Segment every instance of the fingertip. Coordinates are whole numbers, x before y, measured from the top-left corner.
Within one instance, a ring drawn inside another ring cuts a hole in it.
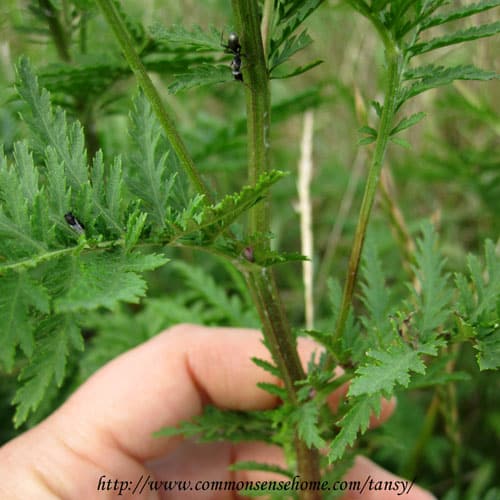
[[[361,497],[359,490],[347,493],[343,500],[353,500],[363,498],[365,500],[385,500],[403,498],[407,500],[436,500],[436,498],[428,491],[410,481],[395,475],[363,456],[360,455],[356,457],[354,466],[348,471],[343,480],[350,481],[354,484],[364,485],[364,489]]]
[[[372,414],[370,418],[370,427],[375,428],[381,425],[389,419],[394,411],[397,405],[397,399],[394,395],[392,398],[388,400],[384,398],[381,399],[381,410],[379,415]]]

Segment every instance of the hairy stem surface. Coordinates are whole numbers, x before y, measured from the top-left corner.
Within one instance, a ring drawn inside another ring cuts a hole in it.
[[[246,91],[248,140],[248,180],[251,185],[255,184],[260,175],[269,170],[270,93],[267,66],[264,53],[256,1],[233,0],[233,9],[246,62],[243,72]],[[290,401],[299,405],[296,382],[305,378],[305,374],[300,361],[293,336],[280,298],[273,271],[269,268],[245,273],[248,284],[262,323],[265,340],[283,379]],[[317,449],[309,449],[304,442],[296,435],[295,442],[298,470],[302,480],[317,482],[320,478],[319,457]],[[265,202],[252,207],[249,214],[248,235],[269,233],[269,203]],[[313,491],[300,492],[302,500],[317,500],[321,498],[319,492]],[[265,251],[269,246],[269,242],[262,244]]]

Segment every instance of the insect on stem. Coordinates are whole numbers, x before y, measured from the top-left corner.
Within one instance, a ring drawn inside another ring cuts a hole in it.
[[[241,58],[241,46],[239,41],[239,37],[236,32],[231,32],[228,37],[228,44],[221,44],[225,50],[225,52],[234,55],[233,59],[230,64],[231,71],[235,80],[243,82],[243,76],[241,72],[242,59]]]

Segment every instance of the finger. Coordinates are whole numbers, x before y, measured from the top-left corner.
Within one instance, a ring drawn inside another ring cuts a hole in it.
[[[201,413],[204,405],[209,403],[221,408],[240,410],[252,410],[270,408],[277,403],[277,398],[255,386],[259,382],[277,383],[275,377],[256,366],[249,358],[255,356],[270,361],[269,353],[261,341],[261,333],[255,330],[224,328],[210,328],[192,325],[180,325],[161,334],[150,341],[124,354],[106,365],[82,386],[60,411],[57,420],[72,421],[76,418],[82,427],[98,433],[99,437],[111,436],[122,450],[142,461],[150,460],[165,454],[174,443],[173,439],[152,437],[152,433],[164,427],[176,425]],[[303,359],[308,360],[313,350],[318,348],[314,342],[305,339],[299,343]]]
[[[357,456],[354,465],[343,479],[348,484],[357,485],[365,485],[361,497],[359,488],[348,492],[341,500],[357,500],[362,497],[365,500],[386,500],[404,498],[407,500],[435,500],[435,497],[429,492],[412,483],[397,476],[384,469],[365,457],[361,456]]]
[[[282,481],[288,478],[280,474],[263,471],[244,470],[230,471],[228,466],[236,462],[249,461],[281,466],[286,467],[283,451],[280,447],[259,442],[245,442],[234,445],[226,442],[205,443],[201,444],[190,440],[186,440],[165,458],[148,464],[148,468],[159,481],[156,482],[161,498],[170,499],[177,493],[184,500],[199,500],[212,498],[220,500],[239,498],[238,493],[242,491],[248,482],[277,481]],[[164,483],[160,482],[163,477]]]

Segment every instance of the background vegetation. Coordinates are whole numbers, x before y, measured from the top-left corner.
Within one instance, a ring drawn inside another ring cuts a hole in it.
[[[292,173],[271,189],[273,246],[281,251],[300,252],[300,228],[297,204],[296,176],[305,110],[314,110],[314,176],[312,181],[315,287],[315,329],[330,330],[334,327],[326,276],[343,282],[351,248],[371,147],[359,147],[359,128],[374,119],[370,101],[381,97],[384,49],[371,26],[344,2],[327,2],[306,23],[314,43],[293,58],[299,66],[321,58],[324,63],[293,79],[274,79],[271,84],[272,104],[271,154],[273,167]],[[426,118],[403,134],[412,149],[391,145],[385,162],[392,168],[385,173],[369,228],[369,241],[376,245],[394,301],[405,294],[408,275],[405,260],[424,220],[431,219],[439,233],[447,271],[465,271],[468,253],[483,255],[485,238],[498,242],[500,223],[500,85],[494,80],[487,82],[456,82],[452,85],[423,94],[409,103],[406,114],[425,110]],[[137,87],[106,23],[90,0],[21,2],[5,0],[0,4],[0,83],[1,87],[0,134],[6,156],[12,156],[15,142],[26,136],[26,125],[17,118],[25,108],[13,88],[15,63],[20,55],[28,55],[43,87],[52,92],[52,99],[83,124],[89,154],[102,147],[106,161],[118,155],[131,159],[138,151],[128,132],[133,100]],[[497,374],[479,371],[472,346],[463,345],[456,358],[456,371],[468,374],[448,392],[422,389],[399,395],[396,415],[381,429],[366,434],[360,447],[393,471],[413,477],[440,497],[452,498],[454,462],[459,455],[466,485],[463,498],[495,498],[500,475],[497,446],[500,436],[500,381]],[[258,326],[258,319],[240,276],[221,259],[186,249],[167,249],[167,255],[173,262],[147,275],[148,298],[138,304],[116,306],[112,312],[98,310],[81,318],[87,350],[70,358],[63,388],[52,384],[39,407],[20,428],[13,429],[13,401],[21,366],[0,375],[0,443],[8,440],[52,411],[72,390],[103,363],[170,325],[184,321],[215,325]],[[246,138],[244,86],[233,80],[228,68],[226,82],[171,94],[167,91],[176,74],[184,72],[186,56],[196,65],[214,57],[185,47],[171,48],[149,43],[144,29],[159,21],[165,25],[199,26],[208,31],[212,25],[228,34],[232,27],[226,1],[147,1],[127,0],[122,3],[129,27],[144,51],[144,60],[163,98],[173,112],[189,150],[217,196],[237,191],[246,183]],[[500,73],[498,37],[441,49],[428,58],[435,64],[470,64]],[[297,329],[305,327],[301,262],[276,267],[279,284],[291,324]],[[498,8],[476,15],[474,24],[493,22]],[[456,401],[457,416],[441,410],[450,397]],[[220,59],[227,63],[232,58],[221,50]]]

